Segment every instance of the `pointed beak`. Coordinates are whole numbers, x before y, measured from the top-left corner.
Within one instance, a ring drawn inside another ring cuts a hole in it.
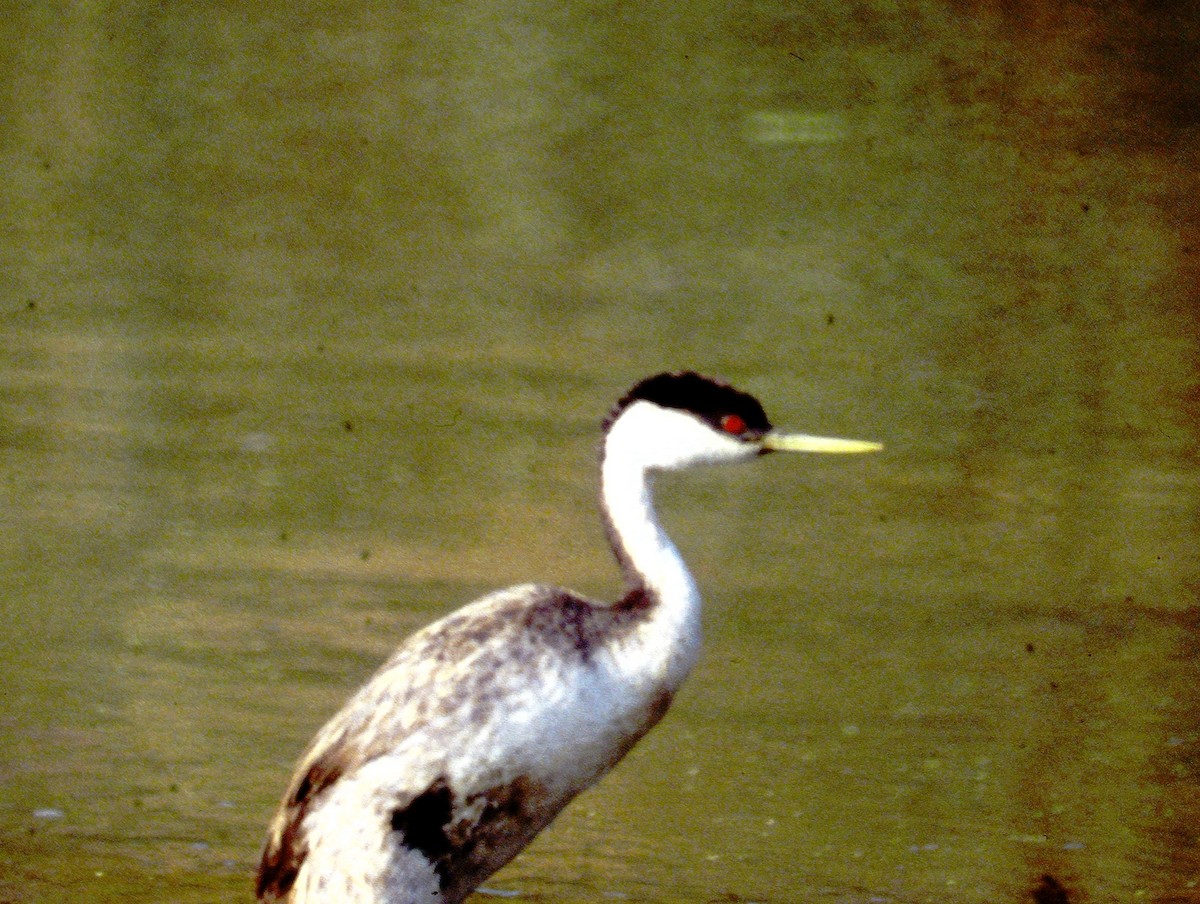
[[[761,447],[764,452],[776,451],[845,454],[853,454],[879,451],[883,449],[883,444],[875,442],[816,436],[804,434],[790,434],[771,432],[762,437]]]

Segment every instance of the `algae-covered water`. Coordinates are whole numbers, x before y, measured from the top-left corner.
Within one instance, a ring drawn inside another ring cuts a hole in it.
[[[0,33],[0,529],[0,902],[249,902],[259,844],[293,762],[315,730],[408,632],[489,589],[536,578],[604,596],[619,589],[594,507],[597,425],[635,378],[678,366],[718,374],[757,394],[780,426],[885,442],[884,454],[838,461],[785,457],[663,480],[659,508],[705,593],[706,653],[670,715],[607,780],[583,796],[487,889],[540,902],[1188,902],[1200,900],[1197,470],[1198,16],[1182,4],[907,3],[43,3],[10,3]]]

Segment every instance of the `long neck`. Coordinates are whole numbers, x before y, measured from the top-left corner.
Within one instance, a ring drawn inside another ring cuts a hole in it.
[[[642,461],[616,436],[610,434],[605,447],[601,471],[602,507],[610,543],[622,569],[627,588],[626,601],[639,601],[651,626],[652,642],[662,645],[673,681],[681,681],[694,662],[700,639],[700,598],[694,581],[677,549],[660,526],[652,505],[650,475]]]

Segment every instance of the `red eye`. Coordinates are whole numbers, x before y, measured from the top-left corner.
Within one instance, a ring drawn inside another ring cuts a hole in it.
[[[727,414],[720,419],[720,426],[723,431],[733,435],[739,435],[746,430],[746,423],[741,417],[735,414]]]

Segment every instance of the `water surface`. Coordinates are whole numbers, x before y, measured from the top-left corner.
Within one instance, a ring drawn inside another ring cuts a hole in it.
[[[0,204],[0,615],[0,900],[246,901],[266,821],[306,740],[406,633],[491,588],[537,578],[602,596],[618,590],[593,504],[598,420],[635,378],[681,365],[724,375],[759,395],[780,425],[885,441],[884,455],[837,461],[785,457],[663,481],[660,508],[706,595],[705,657],[669,716],[606,781],[581,798],[489,887],[537,901],[1028,902],[1049,877],[1074,901],[1198,899],[1197,518],[1196,17],[1147,5],[939,4],[360,4],[16,4],[6,18]]]

